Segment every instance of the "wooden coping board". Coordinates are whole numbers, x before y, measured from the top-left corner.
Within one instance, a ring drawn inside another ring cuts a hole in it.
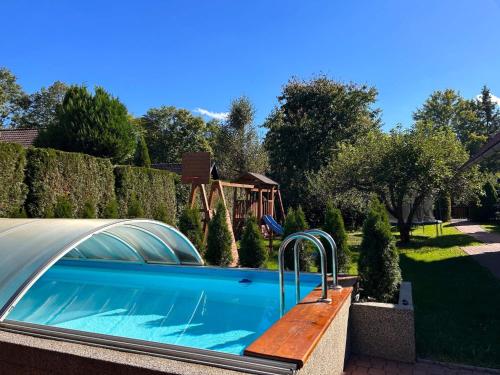
[[[244,350],[244,355],[297,363],[299,368],[303,366],[341,308],[351,295],[353,289],[350,285],[338,290],[328,290],[328,297],[333,301],[329,303],[322,303],[316,302],[321,295],[321,287],[316,288],[303,299],[300,303],[295,306],[262,335]]]

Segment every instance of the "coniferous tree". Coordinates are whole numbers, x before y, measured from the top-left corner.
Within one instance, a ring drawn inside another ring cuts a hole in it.
[[[205,255],[205,258],[209,264],[220,266],[227,266],[231,264],[233,260],[231,248],[232,243],[231,239],[231,235],[228,228],[226,220],[226,209],[223,203],[220,200],[216,208],[216,213],[208,225],[207,248]]]
[[[128,202],[128,217],[131,218],[140,218],[144,216],[144,211],[140,201],[138,199],[136,194],[134,193],[133,192]]]
[[[308,225],[302,208],[299,206],[296,211],[289,207],[289,209],[285,219],[284,228],[284,233],[283,238],[286,238],[288,235],[308,229]],[[311,262],[311,249],[306,242],[304,244],[303,249],[300,253],[300,269],[307,271],[309,270]],[[296,241],[292,241],[287,247],[285,251],[285,268],[289,270],[294,270],[294,253],[293,248]]]
[[[91,202],[86,202],[84,205],[82,214],[82,218],[96,218],[97,214],[96,213],[96,209],[95,205]]]
[[[179,219],[179,228],[182,233],[186,235],[200,253],[203,254],[204,250],[203,242],[204,238],[203,229],[200,215],[199,211],[196,207],[192,208],[186,207],[183,211]]]
[[[267,251],[263,242],[263,238],[256,219],[253,215],[248,217],[246,221],[242,237],[240,241],[239,258],[239,262],[241,266],[246,267],[259,268],[264,264],[267,258]]]
[[[340,209],[334,207],[332,202],[330,200],[327,204],[325,213],[323,229],[332,236],[337,246],[337,251],[338,271],[342,271],[344,272],[348,270],[350,259],[350,253],[347,241],[348,237]],[[324,240],[322,241],[327,253],[327,259],[328,272],[332,272],[332,265],[330,245]]]
[[[479,206],[471,208],[471,218],[475,221],[488,221],[495,217],[495,213],[497,208],[499,198],[496,190],[493,184],[489,181],[484,185],[483,190],[484,193],[481,197]]]
[[[134,160],[134,164],[137,166],[149,168],[151,167],[151,162],[147,145],[144,136],[141,135],[137,143],[135,155]]]
[[[116,98],[112,96],[102,88],[96,86],[94,95],[84,86],[72,86],[67,90],[62,104],[58,106],[56,120],[40,133],[36,142],[37,146],[54,148],[65,151],[86,153],[93,156],[110,158],[117,163],[123,162],[133,156],[136,142],[135,130],[128,115],[126,107]]]
[[[53,217],[58,218],[72,218],[73,216],[73,206],[69,199],[65,197],[59,197],[57,200],[56,204],[54,207],[53,213]]]
[[[118,218],[119,214],[118,209],[118,204],[116,200],[117,199],[112,199],[104,208],[102,215],[103,218],[113,219],[114,218]]]
[[[399,258],[398,253],[393,243],[393,239],[386,209],[376,198],[371,202],[371,206],[363,226],[363,241],[362,239],[358,268],[361,288],[365,297],[371,297],[382,302],[391,302],[396,294],[398,287],[401,282],[401,273],[399,265]]]

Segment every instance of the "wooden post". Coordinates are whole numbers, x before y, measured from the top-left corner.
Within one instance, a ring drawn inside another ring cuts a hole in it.
[[[261,188],[259,188],[258,191],[258,210],[257,219],[259,223],[262,218],[263,214],[263,192]]]
[[[214,204],[214,196],[219,193],[219,199],[221,199],[226,211],[226,221],[229,231],[231,235],[231,248],[233,260],[230,266],[237,266],[239,261],[239,257],[232,223],[230,215],[228,210],[226,201],[223,189],[223,184],[219,180],[212,182],[212,185],[208,201],[208,205],[211,209]],[[207,229],[206,234],[209,233]]]
[[[280,203],[280,207],[283,219],[283,220],[285,219],[285,215],[286,215],[284,210],[281,194],[280,190],[278,189],[277,191],[279,203]]]
[[[269,215],[273,217],[274,217],[274,202],[275,190],[274,186],[271,188],[270,195],[269,205],[270,203],[269,211]]]

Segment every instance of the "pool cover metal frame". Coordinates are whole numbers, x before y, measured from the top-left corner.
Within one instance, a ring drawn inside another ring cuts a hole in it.
[[[0,219],[0,323],[4,320],[12,309],[42,275],[58,261],[85,241],[93,236],[118,227],[129,228],[149,233],[150,237],[163,244],[166,253],[173,256],[176,264],[203,265],[203,261],[200,255],[189,239],[174,227],[154,220],[138,219],[107,220],[102,219]],[[191,257],[189,261],[181,262],[181,258]],[[148,263],[141,251],[137,251],[141,256]],[[162,263],[158,261],[150,261],[155,264]],[[170,264],[173,262],[164,262]]]
[[[193,348],[169,344],[163,344],[147,341],[80,331],[15,321],[6,320],[0,324],[0,330],[20,334],[27,334],[31,336],[99,347],[133,353],[147,355],[186,362],[260,375],[294,375],[298,369],[298,365],[293,362],[287,362],[264,358],[218,352],[210,350]]]

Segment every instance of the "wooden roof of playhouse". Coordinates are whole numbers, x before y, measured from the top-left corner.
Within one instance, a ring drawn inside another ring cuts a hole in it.
[[[235,182],[237,183],[248,184],[254,185],[255,187],[266,188],[279,187],[279,184],[268,177],[259,173],[247,172],[239,177]]]

